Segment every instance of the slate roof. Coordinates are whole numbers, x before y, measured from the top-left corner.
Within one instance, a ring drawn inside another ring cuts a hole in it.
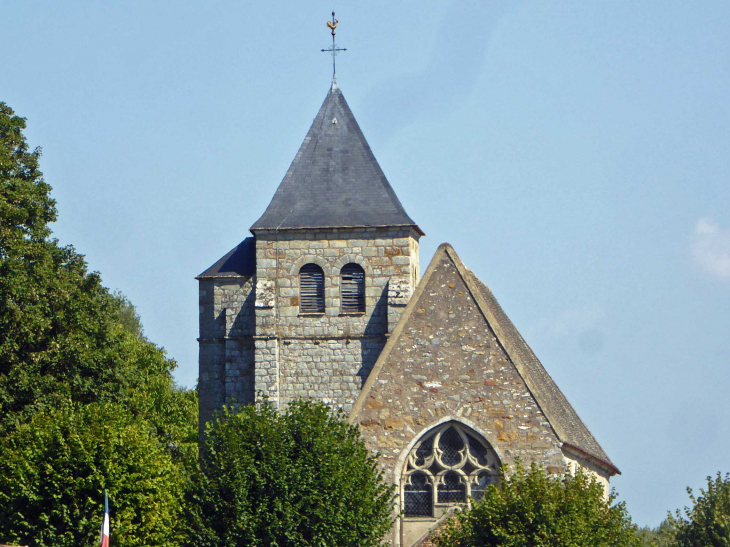
[[[339,87],[334,82],[298,152],[265,212],[252,226],[250,230],[340,227],[411,226],[422,233],[414,221],[408,216],[377,162]]]
[[[224,277],[253,276],[256,272],[256,262],[255,241],[255,237],[246,237],[240,244],[235,247],[215,263],[195,278],[198,279]]]
[[[396,346],[402,332],[406,329],[409,319],[433,272],[442,260],[450,260],[465,283],[480,311],[502,347],[524,381],[561,442],[594,460],[599,461],[613,473],[620,473],[565,397],[499,304],[489,288],[464,266],[452,246],[444,242],[438,249],[394,330],[383,349],[350,413],[350,422],[354,421],[391,352]]]

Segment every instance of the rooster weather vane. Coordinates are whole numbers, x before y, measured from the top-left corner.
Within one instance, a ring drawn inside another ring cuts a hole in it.
[[[333,10],[332,15],[332,21],[327,21],[327,27],[331,29],[332,41],[332,46],[327,49],[322,49],[321,52],[328,52],[332,54],[333,72],[333,80],[336,76],[336,70],[335,59],[338,52],[343,51],[347,51],[347,48],[337,48],[335,41],[336,28],[338,24],[338,20],[335,17],[335,13]]]

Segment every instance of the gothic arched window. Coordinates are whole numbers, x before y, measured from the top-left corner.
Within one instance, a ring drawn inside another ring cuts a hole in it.
[[[457,422],[448,422],[427,432],[421,440],[416,443],[407,458],[402,479],[403,491],[403,508],[405,517],[438,517],[448,507],[466,503],[469,498],[480,501],[489,485],[498,479],[500,462],[497,455],[490,445],[475,432],[466,426]]]
[[[324,273],[321,267],[316,264],[311,263],[302,266],[299,272],[299,303],[300,313],[324,313],[325,307]]]
[[[340,278],[341,311],[345,313],[360,313],[365,312],[365,273],[363,269],[359,264],[351,263],[346,265],[341,269]]]

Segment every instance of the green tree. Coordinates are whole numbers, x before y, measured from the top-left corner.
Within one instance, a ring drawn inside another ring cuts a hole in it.
[[[123,326],[125,330],[134,335],[138,338],[145,341],[147,340],[144,334],[144,330],[140,316],[136,308],[129,299],[121,291],[117,290],[111,294],[118,307],[117,312],[117,321]]]
[[[238,411],[224,409],[214,424],[208,424],[203,449],[202,471],[198,476],[189,497],[190,545],[210,547],[237,546],[368,547],[381,545],[383,536],[392,526],[393,488],[385,485],[377,468],[376,458],[369,454],[360,437],[358,427],[347,424],[320,403],[296,401],[280,414],[267,403],[258,408],[251,404]]]
[[[40,148],[30,152],[22,132],[26,120],[15,115],[7,105],[0,103],[0,414],[1,426],[9,426],[11,420],[22,421],[26,416],[70,398],[82,402],[116,398],[134,381],[128,367],[118,367],[116,347],[124,333],[118,326],[115,302],[101,285],[99,275],[88,273],[84,259],[69,246],[63,247],[51,239],[48,224],[56,219],[55,201],[50,197],[50,187],[43,179],[39,168]]]
[[[637,535],[640,540],[640,545],[643,547],[674,547],[676,543],[674,536],[675,529],[669,521],[670,520],[666,519],[656,528],[651,528],[647,526],[641,528],[637,530]]]
[[[144,424],[146,434],[155,435],[149,442],[164,450],[168,459],[148,460],[146,472],[153,473],[152,464],[175,464],[175,477],[185,481],[197,464],[197,392],[176,387],[172,375],[176,364],[144,337],[138,314],[129,300],[119,293],[112,295],[102,284],[98,273],[89,272],[84,258],[70,246],[61,246],[52,236],[48,225],[56,219],[55,203],[39,169],[40,148],[31,152],[23,135],[25,120],[19,117],[4,103],[0,103],[0,450],[19,466],[20,442],[33,442],[33,435],[51,435],[43,429],[44,420],[60,420],[58,412],[85,405],[95,408],[118,408],[110,414]],[[69,471],[63,481],[49,483],[47,488],[31,489],[33,472],[40,477],[48,470],[43,458],[24,453],[29,462],[23,465],[24,479],[13,466],[0,465],[0,481],[17,486],[25,479],[27,500],[44,509],[43,520],[69,512],[98,520],[99,493],[82,498],[73,509],[57,494],[61,487],[84,492],[85,471],[80,467],[78,477]],[[43,525],[18,509],[16,517],[0,518],[0,538],[25,537],[22,518]],[[142,437],[132,435],[129,449],[109,435],[95,449],[102,454],[110,454],[111,446],[130,451]],[[142,497],[125,498],[124,490],[115,493],[118,507],[146,508]],[[168,496],[176,496],[177,481],[168,481]],[[84,439],[84,432],[73,433],[69,426],[63,433]],[[13,500],[24,504],[20,491],[15,491]],[[136,518],[142,522],[147,518],[142,510]],[[78,441],[81,452],[87,443]],[[86,422],[72,420],[74,426]]]
[[[122,546],[179,546],[182,530],[180,519],[185,477],[156,434],[154,426],[134,415],[127,409],[117,403],[92,403],[87,405],[70,405],[66,408],[38,415],[9,434],[0,445],[0,540],[39,547],[61,547],[92,546],[97,542],[103,509],[103,491],[108,490],[110,502],[112,544]]]
[[[670,522],[676,529],[677,547],[730,547],[730,473],[724,476],[719,472],[714,478],[707,476],[707,489],[700,489],[700,496],[695,496],[691,488],[687,490],[693,505],[684,509],[683,514],[678,509],[675,515],[669,515]]]
[[[435,541],[438,547],[585,547],[639,547],[640,541],[623,503],[615,503],[615,493],[605,499],[603,487],[584,473],[551,476],[534,464],[528,471],[518,464],[513,474],[488,488],[483,499],[448,522]]]
[[[37,413],[57,408],[69,400],[76,402],[114,401],[123,403],[152,420],[165,436],[180,434],[180,415],[188,413],[194,396],[176,391],[171,374],[175,364],[158,348],[144,338],[139,318],[130,302],[122,294],[110,295],[97,273],[88,272],[85,260],[70,246],[60,246],[52,236],[48,224],[56,219],[55,201],[50,197],[50,186],[45,182],[39,169],[40,149],[30,151],[24,136],[25,120],[17,115],[4,103],[0,103],[0,434],[8,431]],[[193,422],[183,433],[188,440],[196,429]],[[174,415],[173,423],[165,423]]]

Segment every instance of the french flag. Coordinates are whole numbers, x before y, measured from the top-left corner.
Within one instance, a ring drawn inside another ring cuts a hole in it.
[[[110,534],[110,525],[108,504],[108,500],[106,490],[105,492],[105,509],[104,516],[101,528],[100,541],[99,547],[109,547],[110,543],[109,532]]]

